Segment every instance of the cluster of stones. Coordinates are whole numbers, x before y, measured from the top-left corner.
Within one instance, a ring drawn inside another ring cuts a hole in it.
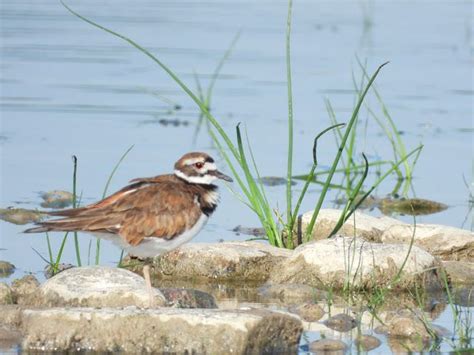
[[[126,267],[130,270],[102,267],[71,268],[62,272],[40,285],[31,275],[9,285],[0,284],[0,337],[16,339],[24,349],[37,351],[76,350],[145,352],[231,353],[242,354],[246,353],[297,352],[303,329],[320,332],[325,337],[308,345],[310,351],[344,351],[352,344],[364,352],[380,346],[379,334],[388,335],[391,349],[406,349],[407,342],[412,342],[415,347],[426,343],[431,336],[423,322],[424,315],[411,311],[409,301],[397,294],[398,307],[379,311],[375,319],[366,309],[352,310],[334,297],[329,308],[327,290],[347,289],[364,291],[383,288],[404,290],[420,287],[427,289],[444,288],[446,273],[450,282],[470,282],[474,281],[472,258],[474,254],[474,237],[472,233],[448,227],[417,225],[415,230],[409,225],[384,217],[379,219],[357,213],[355,225],[349,220],[341,231],[343,235],[323,240],[324,231],[330,231],[339,217],[339,211],[325,210],[321,214],[315,229],[314,241],[302,245],[292,251],[280,249],[258,242],[189,243],[156,259],[151,266],[152,278],[161,288],[153,290],[154,307],[149,309],[150,295],[140,275],[143,264],[131,259]],[[261,304],[242,304],[218,296],[227,285],[249,285],[263,303],[280,303],[284,307],[266,307]],[[215,298],[206,292],[175,287],[181,282],[201,282],[209,287]],[[303,229],[308,219],[306,214],[303,218]],[[444,329],[432,330],[441,334]],[[174,288],[163,288],[169,283]]]

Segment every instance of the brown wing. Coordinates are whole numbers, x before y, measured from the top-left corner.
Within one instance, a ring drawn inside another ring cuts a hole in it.
[[[194,225],[201,215],[201,209],[194,199],[194,195],[191,191],[179,189],[175,183],[166,181],[162,183],[148,184],[137,186],[131,185],[95,204],[82,209],[70,210],[69,217],[39,223],[40,227],[31,229],[25,232],[62,231],[75,231],[104,232],[120,234],[130,245],[137,245],[144,237],[154,237],[171,239]]]

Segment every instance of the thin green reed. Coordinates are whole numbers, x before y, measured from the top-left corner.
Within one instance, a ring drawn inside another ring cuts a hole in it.
[[[64,7],[75,16],[91,25],[115,36],[125,41],[140,51],[161,67],[197,105],[206,119],[212,126],[209,133],[232,172],[246,199],[244,203],[256,213],[266,232],[270,243],[279,247],[293,247],[292,237],[294,222],[297,216],[292,210],[292,193],[291,189],[292,171],[293,137],[293,116],[291,82],[290,45],[292,0],[288,1],[288,11],[286,47],[288,98],[288,121],[289,137],[287,177],[287,220],[285,224],[281,218],[273,216],[273,210],[268,204],[262,184],[257,182],[250,170],[250,165],[247,161],[242,142],[239,127],[236,128],[237,138],[237,147],[233,142],[216,119],[210,112],[206,104],[204,94],[201,88],[199,97],[190,90],[169,67],[147,50],[129,38],[102,26],[76,13],[61,1]],[[332,186],[331,180],[336,170],[336,167],[349,135],[357,117],[362,102],[373,81],[382,67],[382,64],[377,70],[367,85],[357,104],[348,127],[341,143],[332,168],[329,172],[323,190],[323,195],[319,200],[310,228],[305,232],[312,230],[317,215],[328,188]],[[283,225],[287,240],[285,241],[278,225],[278,219]],[[258,170],[250,147],[249,147],[254,168],[258,177]],[[237,170],[237,165],[245,175],[242,179]],[[219,139],[225,142],[225,150]],[[298,210],[301,203],[302,195],[297,206]],[[227,154],[226,148],[232,155]],[[231,155],[236,161],[231,160]],[[213,127],[218,134],[214,133]]]
[[[332,164],[330,171],[326,180],[326,184],[323,188],[311,219],[306,229],[305,234],[305,239],[306,241],[310,240],[311,234],[318,215],[325,197],[328,190],[328,186],[331,181],[338,164],[346,143],[348,139],[352,129],[357,119],[360,108],[366,95],[375,79],[380,71],[388,62],[386,62],[379,67],[371,77],[362,94],[359,98],[350,120],[347,126],[343,137],[342,137],[340,145]]]
[[[113,177],[121,164],[130,151],[134,148],[134,145],[131,145],[122,155],[114,167],[110,174],[108,178],[102,195],[102,200],[106,197],[109,186]],[[97,266],[100,262],[100,258],[101,242],[100,238],[97,238],[96,245],[95,263]]]
[[[73,184],[72,189],[73,187],[72,200],[72,208],[76,208],[77,206],[77,190],[76,192],[77,186],[77,158],[74,154],[72,157],[74,169],[73,167]],[[73,235],[74,235],[74,239],[75,251],[77,263],[78,266],[82,266],[80,251],[80,247],[77,232],[74,232]]]
[[[292,218],[292,182],[293,138],[293,107],[291,61],[291,37],[292,15],[292,0],[288,0],[287,28],[286,33],[286,68],[287,80],[288,102],[288,147],[287,170],[286,198],[287,206],[287,211],[286,209],[289,230],[288,228],[287,232],[291,236],[293,223]]]

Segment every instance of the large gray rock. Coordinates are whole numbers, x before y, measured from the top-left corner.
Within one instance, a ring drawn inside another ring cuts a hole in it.
[[[338,233],[347,236],[351,236],[355,235],[369,241],[388,243],[410,243],[414,234],[414,244],[426,250],[432,254],[439,257],[443,260],[459,260],[472,261],[474,258],[474,233],[470,231],[447,226],[428,224],[408,224],[389,217],[374,217],[357,211],[352,217],[347,220]],[[334,209],[322,209],[319,214],[317,221],[313,230],[313,239],[319,240],[326,239],[333,229],[339,218],[342,211]],[[311,219],[313,211],[309,211],[302,215],[302,230],[304,231]]]
[[[127,270],[118,268],[106,267],[79,267],[66,270],[58,274],[45,282],[40,288],[43,304],[50,306],[117,307],[129,306],[148,307],[150,303],[149,293],[143,278]],[[154,306],[165,305],[165,298],[159,290],[153,288],[154,300]]]
[[[282,313],[260,310],[241,311],[177,309],[163,309],[141,310],[132,307],[125,309],[98,309],[82,308],[68,309],[24,310],[22,327],[24,335],[23,350],[60,351],[127,352],[133,353],[152,352],[158,353],[223,354],[296,353],[302,331],[301,322],[295,317]]]
[[[357,238],[341,237],[328,239],[306,243],[296,248],[292,256],[280,264],[279,269],[273,271],[270,281],[276,283],[298,283],[318,287],[327,287],[342,288],[347,284],[356,289],[366,289],[389,286],[401,268],[409,251],[409,246],[402,244],[384,244],[368,242]],[[403,289],[422,284],[426,287],[440,286],[436,270],[439,266],[437,260],[427,252],[413,245],[409,256],[404,266],[398,282],[392,284],[391,287]]]
[[[447,275],[450,282],[454,284],[465,284],[474,285],[474,263],[465,262],[457,261],[446,261],[442,263]]]
[[[267,243],[251,242],[225,242],[223,243],[192,243],[184,245],[155,259],[151,272],[153,276],[161,279],[188,280],[211,279],[217,281],[258,281],[262,282],[267,280],[276,264],[291,255],[291,251],[271,246]],[[125,267],[139,273],[143,265],[134,261]]]

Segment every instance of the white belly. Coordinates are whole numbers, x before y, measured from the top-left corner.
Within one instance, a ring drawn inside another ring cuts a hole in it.
[[[125,242],[123,238],[117,235],[102,233],[95,233],[94,235],[99,238],[109,240],[124,250],[131,255],[143,258],[154,257],[174,249],[187,242],[197,235],[197,234],[207,222],[208,217],[203,213],[194,226],[190,229],[172,239],[149,237],[144,238],[138,246],[132,246]]]

